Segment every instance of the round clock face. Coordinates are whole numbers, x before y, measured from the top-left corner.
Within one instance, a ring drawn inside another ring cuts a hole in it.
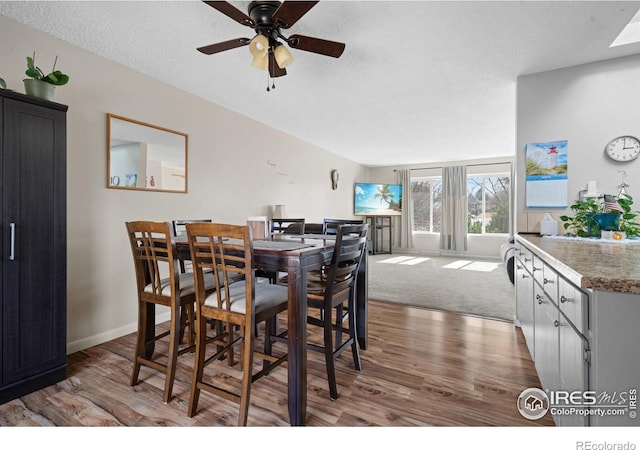
[[[640,154],[640,140],[632,136],[621,136],[612,140],[606,145],[605,150],[606,155],[615,161],[627,162],[636,159]]]

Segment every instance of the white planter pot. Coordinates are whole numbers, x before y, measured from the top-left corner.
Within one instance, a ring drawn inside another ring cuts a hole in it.
[[[40,80],[32,79],[24,79],[25,93],[28,95],[40,98],[51,101],[53,101],[55,90],[55,86],[49,83]]]

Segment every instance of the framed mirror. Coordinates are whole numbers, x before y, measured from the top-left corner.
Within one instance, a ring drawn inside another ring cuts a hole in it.
[[[107,188],[183,193],[187,193],[187,165],[188,135],[183,133],[112,114],[107,114]]]

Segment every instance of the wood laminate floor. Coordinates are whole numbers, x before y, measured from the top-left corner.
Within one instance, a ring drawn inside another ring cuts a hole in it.
[[[329,400],[323,358],[318,352],[308,352],[308,398],[307,423],[311,426],[412,426],[546,426],[554,424],[548,415],[536,422],[523,418],[516,408],[516,399],[524,388],[541,387],[521,332],[510,323],[371,300],[369,314],[370,345],[368,349],[361,352],[362,372],[354,372],[350,351],[346,351],[337,363],[337,375],[340,398],[336,401]],[[141,370],[141,381],[136,387],[129,387],[135,336],[131,334],[106,343],[69,355],[68,379],[0,406],[0,426],[223,426],[236,424],[238,405],[202,392],[198,414],[188,419],[187,413],[193,358],[192,353],[180,356],[172,402],[162,403],[163,377],[147,367]],[[286,366],[253,384],[248,426],[288,426]],[[238,377],[238,368],[216,363],[207,367],[206,373],[222,382],[233,383]],[[310,338],[315,340],[319,336],[315,330]]]

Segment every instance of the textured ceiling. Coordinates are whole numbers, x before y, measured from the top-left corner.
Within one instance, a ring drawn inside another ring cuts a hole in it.
[[[585,1],[524,2],[506,1],[321,1],[284,34],[300,34],[347,43],[345,53],[338,59],[292,49],[294,60],[285,77],[276,79],[276,89],[267,93],[267,73],[253,68],[247,47],[208,56],[196,51],[199,46],[241,37],[253,37],[254,32],[199,1],[114,1],[0,2],[1,14],[206,99],[347,158],[371,166],[423,163],[515,155],[515,86],[516,76],[640,53],[640,45],[632,44],[610,49],[609,45],[640,7],[640,2]],[[249,2],[229,2],[246,12]]]

